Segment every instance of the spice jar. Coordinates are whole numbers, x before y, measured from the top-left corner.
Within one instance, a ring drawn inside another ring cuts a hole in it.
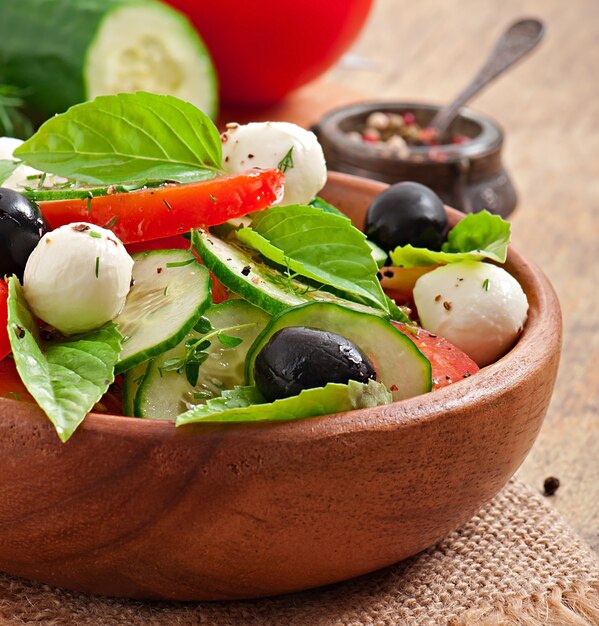
[[[390,183],[409,180],[419,182],[433,189],[445,203],[466,213],[476,212],[485,209],[506,218],[516,207],[516,193],[512,183],[502,164],[501,155],[504,135],[498,124],[488,117],[466,108],[462,109],[447,131],[449,137],[460,137],[459,141],[437,145],[410,145],[408,150],[398,151],[385,142],[361,140],[367,125],[368,118],[375,112],[392,116],[409,114],[419,127],[426,127],[440,107],[432,105],[412,103],[375,102],[347,106],[328,112],[313,128],[323,148],[329,169],[348,173]]]

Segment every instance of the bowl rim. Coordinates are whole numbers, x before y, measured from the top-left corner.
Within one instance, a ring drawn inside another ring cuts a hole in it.
[[[433,164],[444,165],[448,163],[459,163],[462,159],[482,158],[500,149],[504,139],[504,131],[500,124],[491,116],[467,107],[461,107],[457,116],[473,122],[481,127],[481,132],[469,142],[462,144],[444,144],[434,147],[436,154],[441,155],[439,160],[429,158],[430,146],[411,146],[407,158],[381,152],[372,144],[364,143],[356,144],[340,126],[341,122],[351,116],[364,115],[375,112],[395,112],[415,109],[437,111],[442,107],[437,103],[387,100],[389,101],[366,101],[358,102],[336,108],[323,115],[313,127],[319,138],[326,135],[326,141],[335,145],[337,149],[347,152],[355,159],[373,158],[394,163],[405,163],[427,165]]]
[[[549,280],[540,268],[509,246],[506,264],[522,285],[529,302],[529,315],[523,331],[512,348],[502,357],[469,377],[430,392],[382,406],[281,422],[263,421],[243,423],[205,424],[199,423],[176,427],[173,420],[146,419],[90,411],[76,431],[95,431],[105,434],[112,432],[121,436],[124,431],[140,436],[158,437],[163,434],[196,433],[200,434],[206,431],[247,431],[276,429],[284,437],[294,437],[299,433],[302,439],[313,436],[336,436],[360,430],[413,427],[438,419],[442,416],[449,417],[466,405],[480,400],[483,389],[485,401],[492,402],[524,379],[535,376],[535,372],[542,367],[546,359],[560,349],[562,325],[561,311],[558,298]],[[390,186],[385,183],[338,172],[328,172],[329,183],[345,186],[358,186],[365,194],[377,193]],[[40,406],[10,398],[0,398],[0,417],[16,406],[33,421],[41,419],[48,423],[48,419]],[[550,318],[556,320],[558,332],[551,334],[548,342],[545,327]],[[464,218],[465,214],[446,206],[451,223]],[[76,432],[69,442],[78,440]],[[496,384],[497,375],[501,373],[500,382]],[[311,428],[304,428],[308,422]]]

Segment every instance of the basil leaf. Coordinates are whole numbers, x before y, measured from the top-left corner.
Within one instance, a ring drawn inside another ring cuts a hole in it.
[[[296,396],[277,400],[267,404],[259,391],[254,387],[236,387],[232,390],[226,390],[220,397],[208,400],[206,404],[197,406],[179,415],[176,421],[177,426],[198,422],[207,423],[226,422],[285,421],[343,412],[360,408],[367,408],[392,403],[392,395],[382,383],[370,380],[365,384],[351,380],[348,384],[330,383],[323,387],[304,390]]]
[[[21,286],[17,278],[13,276],[9,281],[8,310],[8,333],[16,367],[25,386],[54,425],[61,441],[67,441],[94,405],[100,399],[114,379],[114,370],[121,348],[122,337],[114,324],[110,323],[95,331],[56,341],[43,342],[40,338],[37,325],[26,303]]]
[[[323,210],[325,212],[340,216],[346,219],[350,219],[347,216],[334,206],[329,203],[319,196],[315,196],[307,205]]]
[[[401,246],[390,252],[390,257],[393,265],[403,267],[424,266],[453,263],[468,260],[478,261],[487,258],[500,263],[505,262],[510,238],[511,228],[510,223],[504,220],[500,216],[494,215],[485,210],[475,214],[468,215],[449,231],[447,240],[443,245],[440,252],[414,247],[410,245]]]
[[[505,262],[511,233],[511,224],[499,216],[484,210],[475,214],[469,214],[457,224],[448,234],[447,240],[442,247],[442,251],[449,253],[469,253],[480,254],[500,263]]]
[[[10,160],[0,160],[0,185],[4,183],[10,177],[20,164],[17,162]]]
[[[236,235],[241,241],[257,250],[268,259],[286,267],[291,271],[339,290],[350,299],[368,303],[388,312],[387,300],[376,276],[378,268],[372,256],[364,234],[355,228],[347,218],[331,214],[309,206],[291,205],[272,207],[261,212],[253,219],[251,228],[241,228]]]
[[[94,100],[73,106],[65,112],[46,121],[32,137],[14,151],[14,156],[42,171],[93,184],[117,184],[140,179],[185,180],[211,177],[220,170],[222,154],[220,137],[218,131],[208,116],[191,104],[170,96],[139,92],[98,97]]]

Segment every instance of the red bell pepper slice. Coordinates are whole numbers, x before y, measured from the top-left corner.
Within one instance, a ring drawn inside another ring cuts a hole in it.
[[[270,206],[282,197],[284,185],[284,175],[277,169],[266,170],[252,170],[242,174],[223,176],[205,181],[183,184],[172,184],[125,193],[117,193],[94,197],[90,200],[72,199],[39,202],[40,209],[52,229],[72,222],[83,221],[111,229],[124,244],[173,236],[186,232],[196,227],[217,225],[232,219]]]

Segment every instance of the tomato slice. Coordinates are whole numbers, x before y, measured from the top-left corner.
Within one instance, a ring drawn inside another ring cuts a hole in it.
[[[242,174],[222,176],[210,180],[184,184],[167,184],[163,186],[125,193],[117,193],[94,197],[90,200],[70,199],[38,202],[42,212],[52,228],[78,221],[88,222],[111,229],[123,243],[131,243],[162,238],[180,234],[196,227],[217,225],[232,219],[270,206],[282,197],[284,185],[284,175],[277,169],[265,170],[252,170]]]
[[[7,326],[8,324],[8,307],[7,303],[8,293],[8,287],[6,282],[0,279],[0,359],[2,359],[11,352],[11,348],[9,339]]]
[[[14,361],[10,356],[0,361],[0,397],[36,403],[34,398],[30,395],[22,381],[16,369]]]
[[[418,327],[409,326],[399,322],[392,322],[395,327],[412,340],[421,351],[430,361],[432,370],[433,389],[439,388],[468,377],[479,370],[478,365],[466,354],[447,340],[439,336]]]

